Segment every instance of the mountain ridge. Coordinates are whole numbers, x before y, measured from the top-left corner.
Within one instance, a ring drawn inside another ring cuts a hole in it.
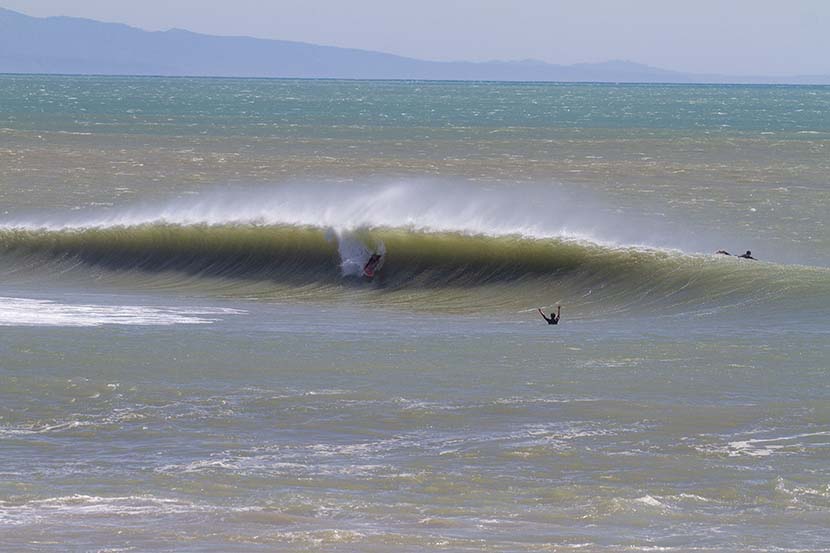
[[[34,17],[0,7],[0,73],[188,76],[298,78],[437,80],[586,82],[671,83],[826,84],[830,84],[830,75],[778,77],[695,74],[659,68],[625,60],[559,65],[532,59],[509,61],[495,60],[482,62],[460,61],[429,61],[376,51],[243,36],[216,36],[180,29],[147,31],[121,23],[110,23],[68,16]]]

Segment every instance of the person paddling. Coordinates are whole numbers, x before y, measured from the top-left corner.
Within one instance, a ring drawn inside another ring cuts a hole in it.
[[[756,258],[752,257],[751,252],[750,250],[747,250],[745,254],[735,256],[735,257],[740,258],[754,260],[756,260]],[[732,254],[724,250],[717,250],[716,254],[731,256]]]
[[[556,312],[554,316],[552,312],[551,317],[547,317],[544,313],[540,307],[538,310],[543,319],[550,325],[555,325],[559,323],[560,319],[561,306],[557,305]]]

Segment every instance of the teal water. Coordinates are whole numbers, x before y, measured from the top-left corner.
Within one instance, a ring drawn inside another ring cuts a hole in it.
[[[830,87],[519,84],[0,76],[0,549],[19,551],[824,551],[830,548],[830,380],[830,231],[826,216],[830,198]],[[375,248],[385,250],[385,265],[372,281],[359,276],[361,264]],[[549,327],[535,312],[562,303],[562,323]],[[724,248],[736,254],[751,248],[757,262],[712,254]]]
[[[93,127],[99,132],[127,133],[200,134],[210,130],[254,136],[277,135],[285,126],[314,129],[322,136],[366,130],[376,133],[395,128],[427,131],[485,129],[525,132],[589,132],[598,130],[630,136],[645,132],[755,135],[770,133],[791,137],[808,132],[826,136],[830,125],[830,92],[826,86],[750,85],[609,85],[562,83],[500,83],[239,79],[124,77],[56,77],[12,75],[3,76],[4,121],[13,120],[15,129],[73,131]],[[419,138],[410,132],[404,138]]]

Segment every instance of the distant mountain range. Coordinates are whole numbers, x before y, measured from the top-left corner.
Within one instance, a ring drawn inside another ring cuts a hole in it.
[[[287,41],[205,35],[178,29],[161,32],[151,32],[124,25],[70,17],[37,18],[0,8],[0,73],[257,77],[365,79],[459,80],[676,83],[763,83],[830,84],[830,75],[779,77],[757,77],[693,74],[661,69],[627,61],[558,65],[532,60],[476,62],[442,62],[421,60],[377,52]]]

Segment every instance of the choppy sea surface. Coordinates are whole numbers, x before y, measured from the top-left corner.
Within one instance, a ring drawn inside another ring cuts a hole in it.
[[[829,551],[830,539],[830,87],[459,83],[37,76],[1,75],[0,80],[0,549],[12,551]],[[383,265],[372,280],[360,274],[371,253],[384,252]],[[562,308],[560,325],[547,325],[536,311]],[[751,251],[755,261],[713,253]]]

